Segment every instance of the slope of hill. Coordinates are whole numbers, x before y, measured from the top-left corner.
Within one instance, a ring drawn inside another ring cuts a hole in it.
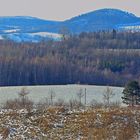
[[[59,34],[59,31],[64,28],[67,28],[71,33],[75,34],[83,32],[89,32],[105,30],[110,30],[114,29],[119,30],[130,30],[139,31],[140,29],[140,18],[130,13],[123,11],[115,9],[100,9],[102,10],[97,10],[71,19],[61,22],[44,20],[32,17],[25,16],[5,17],[0,17],[0,39],[8,39],[13,40],[17,42],[25,41],[26,42],[30,41],[33,42],[38,42],[42,40],[46,40],[51,39],[60,40],[61,38],[61,34]]]
[[[36,18],[32,17],[21,16],[18,16],[14,17],[0,17],[0,38],[3,39],[8,39],[13,40],[17,42],[26,41],[24,42],[28,41],[37,42],[43,39],[56,38],[62,37],[59,34],[59,36],[53,33],[55,32],[59,32],[55,29],[57,29],[57,26],[61,23],[59,22],[53,21],[49,21]],[[35,33],[37,34],[34,34]]]
[[[85,32],[97,31],[101,30],[118,29],[119,29],[126,26],[131,25],[136,26],[134,25],[139,24],[140,26],[140,18],[139,18],[132,14],[127,12],[115,9],[102,9],[100,10],[95,11],[76,17],[71,19],[65,22],[65,25],[69,27],[75,34],[75,32],[79,33],[84,31]]]

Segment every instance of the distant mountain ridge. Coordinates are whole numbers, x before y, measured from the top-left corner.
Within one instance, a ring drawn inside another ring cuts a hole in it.
[[[140,31],[140,18],[130,13],[116,9],[102,9],[91,12],[75,17],[72,18],[68,20],[60,22],[61,21],[55,21],[45,20],[37,18],[26,16],[5,17],[0,17],[0,39],[5,39],[12,40],[18,42],[23,42],[21,41],[28,42],[38,42],[42,40],[46,40],[51,39],[60,40],[62,36],[59,31],[64,28],[68,29],[71,33],[76,34],[78,34],[82,32],[91,32],[105,30],[114,30],[112,29],[121,30],[127,30]]]
[[[137,23],[139,26],[140,24],[140,18],[130,13],[116,9],[100,9],[102,10],[97,10],[86,14],[80,15],[82,16],[75,17],[65,22],[68,24],[72,31],[80,33],[82,31],[88,32],[102,30],[119,29],[124,26],[131,25],[135,25]],[[77,27],[79,28],[75,28],[75,27]],[[76,29],[72,30],[74,28]]]

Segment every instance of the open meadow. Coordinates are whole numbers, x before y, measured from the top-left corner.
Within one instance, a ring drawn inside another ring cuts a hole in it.
[[[62,99],[66,102],[68,102],[70,100],[74,100],[74,99],[78,100],[77,94],[81,89],[84,95],[85,93],[85,88],[86,90],[86,96],[87,104],[88,104],[93,100],[97,101],[98,102],[103,102],[103,95],[106,90],[107,87],[105,86],[100,86],[82,85],[55,85],[53,86],[27,86],[26,88],[29,92],[29,93],[28,97],[34,102],[36,103],[44,100],[49,97],[50,91],[52,91],[55,93],[55,97],[54,100]],[[17,86],[15,87],[1,87],[0,90],[0,102],[1,104],[8,100],[14,99],[18,97],[18,94],[22,88],[23,87]],[[118,102],[122,103],[122,100],[121,100],[123,88],[121,87],[110,87],[115,95],[112,97],[111,101],[114,102]],[[83,96],[82,101],[83,104],[85,100]]]

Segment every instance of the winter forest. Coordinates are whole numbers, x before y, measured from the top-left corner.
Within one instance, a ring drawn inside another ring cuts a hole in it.
[[[0,43],[0,85],[3,86],[31,85],[47,85],[54,84],[52,85],[63,84],[75,84],[79,83],[84,84],[101,85],[124,86],[128,81],[133,80],[140,80],[140,41],[140,32],[118,32],[114,30],[112,31],[104,32],[104,31],[89,33],[82,33],[78,35],[64,35],[63,40],[61,41],[56,41],[50,40],[46,42],[42,40],[40,43],[16,43],[9,40],[5,41],[1,40]]]

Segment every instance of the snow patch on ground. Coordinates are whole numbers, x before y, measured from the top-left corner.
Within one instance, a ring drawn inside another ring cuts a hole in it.
[[[18,31],[20,31],[20,29],[9,29],[11,30],[6,30],[3,32],[8,33],[14,33]]]
[[[63,36],[60,34],[53,33],[45,32],[39,32],[35,33],[31,33],[29,34],[34,36],[35,35],[45,37],[57,38],[61,38]]]
[[[128,26],[121,27],[122,29],[131,30],[140,30],[140,25],[138,25],[130,26],[132,25]]]
[[[1,36],[3,35],[0,35],[0,40],[1,40],[5,39]]]

